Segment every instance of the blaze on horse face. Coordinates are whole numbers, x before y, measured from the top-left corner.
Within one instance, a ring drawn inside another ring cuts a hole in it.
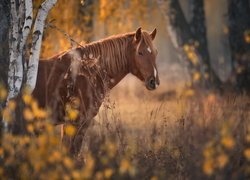
[[[157,51],[154,47],[152,43],[156,35],[156,29],[155,29],[150,33],[144,32],[146,31],[141,31],[140,27],[136,32],[134,38],[134,48],[135,52],[134,57],[134,66],[132,69],[132,73],[142,81],[144,82],[146,87],[148,90],[152,90],[156,89],[159,85],[160,83],[157,69],[156,65],[156,61]]]

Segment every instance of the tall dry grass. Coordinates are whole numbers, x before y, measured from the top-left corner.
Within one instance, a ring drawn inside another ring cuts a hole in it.
[[[132,93],[128,90],[124,92],[118,87],[106,101],[94,123],[88,130],[82,152],[84,154],[91,153],[97,163],[96,170],[97,172],[110,166],[113,169],[117,169],[121,166],[120,162],[124,159],[128,160],[129,164],[133,170],[128,171],[128,177],[135,179],[214,179],[245,179],[249,178],[250,170],[249,162],[250,158],[249,150],[250,136],[250,98],[244,95],[226,94],[221,96],[211,93],[198,94],[187,92],[180,93],[172,91],[165,93],[161,90],[154,92],[148,92],[145,90],[136,90]],[[114,147],[114,158],[109,159],[109,163],[102,163],[110,151],[102,152],[103,145],[109,146]]]
[[[165,86],[151,93],[142,87],[132,86],[121,86],[116,88],[106,99],[97,116],[87,131],[81,152],[81,161],[76,164],[67,152],[66,148],[60,144],[59,134],[49,122],[49,113],[38,107],[36,102],[29,94],[24,94],[21,101],[24,107],[23,116],[26,121],[28,135],[14,135],[7,132],[2,133],[0,152],[0,179],[7,179],[124,179],[250,179],[250,98],[244,95],[227,94],[221,95],[205,92],[195,92],[191,90],[181,91],[166,91]],[[12,101],[2,112],[5,120],[12,121],[12,114],[19,102]],[[0,89],[0,101],[6,96],[6,91]],[[68,126],[67,135],[72,135],[76,131]]]

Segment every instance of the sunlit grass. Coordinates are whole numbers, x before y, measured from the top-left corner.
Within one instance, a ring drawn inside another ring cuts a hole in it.
[[[105,101],[99,113],[87,131],[79,159],[75,161],[69,154],[61,142],[59,133],[50,122],[50,113],[38,107],[37,102],[28,94],[22,95],[22,102],[24,106],[22,115],[25,119],[27,134],[23,135],[14,135],[6,132],[2,135],[0,153],[1,158],[0,175],[2,179],[15,178],[45,179],[49,177],[53,179],[172,179],[178,178],[183,179],[226,178],[246,178],[250,172],[250,110],[249,97],[243,95],[237,96],[233,94],[220,96],[214,93],[205,94],[197,93],[190,89],[182,92],[167,92],[160,89],[150,93],[142,87],[133,90],[118,86]],[[13,113],[19,104],[12,100],[2,112],[5,121],[10,123],[14,120]],[[78,113],[73,106],[68,105],[65,119],[73,121],[77,118]],[[65,129],[67,135],[74,136],[76,129],[72,126],[68,125]],[[7,96],[3,89],[3,94],[1,101]],[[188,93],[185,91],[193,91]]]

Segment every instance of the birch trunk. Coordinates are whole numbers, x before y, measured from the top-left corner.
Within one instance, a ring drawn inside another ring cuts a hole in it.
[[[15,0],[11,0],[11,29],[9,35],[10,58],[9,64],[8,81],[9,91],[7,99],[7,101],[12,98],[13,98],[18,95],[19,92],[22,84],[23,76],[23,64],[22,59],[17,59],[18,57],[18,38],[19,32],[18,34],[19,28],[18,24],[19,25],[18,21],[19,15],[18,13],[17,15],[16,2]]]
[[[11,0],[11,27],[9,35],[10,59],[9,63],[8,80],[9,91],[7,101],[15,97],[19,94],[20,90],[24,83],[23,84],[24,71],[23,73],[24,66],[23,68],[24,60],[24,47],[27,41],[28,36],[29,36],[32,25],[33,11],[33,5],[32,0],[20,0],[17,9],[16,0]],[[49,11],[55,4],[58,0],[47,0],[42,3],[39,9],[36,19],[33,31],[32,39],[32,43],[31,56],[30,54],[27,70],[27,78],[26,85],[31,88],[31,92],[34,89],[36,82],[37,71],[42,39],[43,31],[45,23],[45,19],[46,19]]]
[[[0,88],[6,88],[7,86],[8,76],[8,72],[9,52],[9,40],[8,36],[10,28],[10,1],[8,0],[4,0],[0,1],[0,18],[1,16],[0,23],[0,83],[2,87]],[[4,128],[2,113],[0,115],[0,139],[1,139]],[[0,111],[2,112],[3,109],[5,105],[5,102],[2,101],[0,104]],[[1,147],[1,143],[0,145]]]
[[[10,28],[10,1],[8,0],[4,0],[0,1],[0,18],[1,16],[0,23],[0,84],[6,87],[7,87],[8,75],[8,71],[9,53],[9,40],[8,36]]]
[[[34,27],[33,31],[32,40],[32,45],[31,54],[29,59],[27,75],[27,79],[26,84],[28,88],[29,88],[31,92],[34,90],[36,83],[38,68],[39,59],[41,47],[43,33],[44,29],[45,21],[47,17],[48,13],[52,7],[56,4],[57,0],[46,0],[40,7],[38,12]]]
[[[30,87],[32,91],[35,86],[40,52],[42,40],[42,36],[46,18],[50,10],[55,4],[58,0],[45,0],[40,7],[36,18],[33,30],[32,37],[32,46],[30,50],[31,54],[29,58],[27,70],[26,68],[24,72],[23,64],[25,64],[25,56],[24,58],[25,51],[25,47],[28,38],[31,34],[30,32],[32,27],[33,21],[32,22],[33,14],[33,4],[32,0],[10,0],[10,8],[11,20],[10,18],[11,25],[9,31],[9,49],[10,55],[9,59],[8,82],[8,92],[7,103],[9,103],[9,100],[15,98],[19,101],[21,96],[18,96],[22,87],[26,85]],[[11,125],[5,124],[6,129],[18,134],[25,132],[24,120],[22,118],[22,112],[23,108],[22,103],[17,103],[16,111],[13,115],[14,119]],[[24,77],[28,77],[25,85]]]

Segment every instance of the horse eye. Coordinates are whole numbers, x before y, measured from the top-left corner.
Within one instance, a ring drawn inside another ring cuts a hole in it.
[[[138,52],[139,55],[143,56],[143,53],[142,52]]]

